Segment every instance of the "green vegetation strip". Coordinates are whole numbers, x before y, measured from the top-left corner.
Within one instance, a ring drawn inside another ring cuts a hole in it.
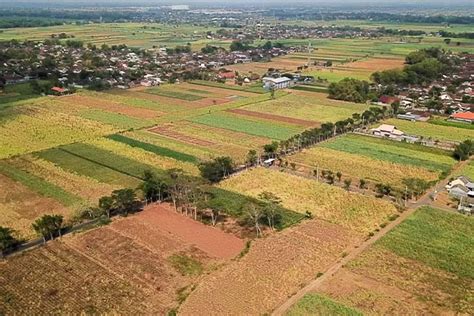
[[[206,114],[192,118],[191,121],[197,123],[231,130],[245,133],[253,135],[267,137],[273,139],[282,140],[286,139],[302,131],[300,129],[283,126],[270,122],[251,120],[244,119],[237,116],[224,113],[212,113],[210,114]]]
[[[299,86],[295,86],[291,89],[298,90],[312,92],[328,93],[328,88],[319,86],[304,85],[297,85]]]
[[[42,179],[38,177],[15,167],[9,164],[4,161],[0,162],[0,172],[6,176],[24,185],[33,191],[43,196],[54,199],[58,201],[65,206],[71,206],[80,203],[82,199],[66,191],[61,188]]]
[[[145,171],[147,170],[154,171],[159,176],[163,176],[166,172],[166,171],[152,167],[152,166],[118,155],[110,151],[101,149],[91,145],[81,143],[77,143],[61,147],[61,150],[88,161],[93,162],[99,165],[135,178],[142,179]]]
[[[474,279],[474,246],[474,218],[427,207],[418,210],[396,228],[378,242],[377,245],[390,250],[400,256],[410,259],[419,261],[433,268],[444,270],[454,274],[462,278],[467,278]]]
[[[191,83],[197,85],[213,87],[224,89],[239,91],[250,92],[259,94],[263,94],[267,92],[264,88],[259,85],[244,86],[232,85],[228,85],[216,82],[208,81],[196,80],[189,83]]]
[[[301,299],[293,306],[289,310],[286,315],[289,316],[317,315],[320,316],[334,315],[353,316],[362,316],[363,314],[357,310],[346,306],[331,299],[321,295],[315,293],[307,294]]]
[[[360,155],[371,158],[406,165],[410,165],[423,168],[434,171],[440,172],[448,172],[456,161],[451,157],[449,152],[434,148],[430,148],[425,146],[394,141],[359,135],[347,135],[319,145],[323,147],[345,152]]]
[[[153,94],[166,97],[174,98],[187,101],[195,101],[203,99],[205,97],[192,94],[177,91],[165,90],[161,88],[150,88],[152,89],[148,89],[144,92],[151,94]]]
[[[474,130],[474,124],[458,122],[449,121],[442,119],[430,119],[428,122],[435,125],[446,126],[460,128]],[[474,139],[474,134],[473,137]]]
[[[196,276],[202,274],[203,270],[204,270],[203,266],[200,262],[193,258],[182,254],[174,254],[168,259],[174,268],[180,272],[184,276]]]
[[[153,122],[149,121],[149,120],[133,118],[122,114],[107,112],[99,110],[91,109],[81,111],[79,115],[84,118],[91,120],[96,121],[114,126],[121,129],[128,129],[144,127],[153,125]]]
[[[115,185],[122,185],[137,186],[140,181],[135,178],[126,175],[118,171],[113,170],[109,168],[105,168],[97,163],[87,160],[57,148],[53,148],[48,150],[36,153],[35,156],[53,163],[66,171],[89,177],[103,183],[107,183]]]
[[[144,150],[150,152],[163,156],[169,157],[180,161],[194,163],[198,163],[199,159],[193,156],[167,148],[147,143],[131,138],[124,136],[120,134],[115,134],[106,137],[110,139],[129,145],[129,146],[139,148]]]

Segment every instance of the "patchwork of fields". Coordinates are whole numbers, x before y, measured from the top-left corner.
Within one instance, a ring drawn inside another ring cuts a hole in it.
[[[180,309],[180,313],[187,315],[203,314],[210,308],[220,314],[232,315],[249,314],[253,315],[266,313],[281,304],[286,298],[315,277],[326,270],[330,264],[339,258],[356,245],[371,232],[379,227],[398,211],[391,203],[356,193],[350,193],[341,189],[277,171],[261,168],[257,168],[226,180],[220,184],[221,188],[254,197],[265,191],[270,192],[281,198],[283,206],[300,213],[311,212],[314,217],[294,227],[254,242],[248,254],[238,261],[231,264],[202,281]],[[208,304],[202,304],[204,297],[214,297]],[[247,304],[240,304],[244,300]]]
[[[410,178],[418,178],[429,182],[438,180],[440,176],[446,175],[455,163],[451,153],[443,150],[425,147],[420,145],[397,142],[360,135],[345,135],[320,144],[313,148],[307,149],[300,153],[289,157],[289,161],[296,163],[297,168],[309,172],[319,169],[320,171],[329,170],[335,173],[340,171],[343,176],[357,180],[363,179],[373,183],[386,183],[398,188],[404,187],[403,180]]]
[[[369,314],[449,314],[453,313],[470,314],[474,312],[472,301],[474,273],[471,265],[465,263],[474,261],[473,242],[474,222],[472,218],[431,208],[424,208],[419,210],[380,240],[373,246],[336,273],[334,277],[325,281],[318,293],[345,305]],[[310,302],[311,308],[315,308],[319,301]]]
[[[243,246],[243,240],[231,235],[179,215],[169,210],[158,207],[147,209],[141,213],[130,217],[121,219],[104,228],[96,229],[78,235],[65,237],[60,241],[55,241],[44,247],[27,252],[12,258],[10,264],[0,264],[2,285],[0,287],[0,313],[42,313],[45,309],[58,314],[71,313],[150,313],[163,314],[176,307],[190,289],[199,280],[200,275],[213,269],[216,264],[221,264],[238,255]]]

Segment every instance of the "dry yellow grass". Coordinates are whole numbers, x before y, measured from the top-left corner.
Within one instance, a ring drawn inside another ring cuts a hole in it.
[[[282,205],[287,208],[302,213],[309,211],[315,216],[353,230],[361,234],[367,234],[375,229],[392,214],[396,213],[396,208],[390,202],[352,192],[348,192],[340,188],[320,183],[316,181],[269,169],[256,168],[226,180],[220,184],[221,188],[249,196],[256,197],[264,191],[272,192],[282,199]]]
[[[327,148],[316,147],[309,149],[290,157],[290,161],[296,163],[298,167],[311,171],[317,168],[321,170],[330,170],[334,172],[341,172],[343,175],[376,182],[388,183],[395,186],[401,186],[403,178],[419,178],[428,181],[432,181],[438,179],[438,173],[413,166],[397,164],[386,161],[377,160],[362,156],[343,152]]]

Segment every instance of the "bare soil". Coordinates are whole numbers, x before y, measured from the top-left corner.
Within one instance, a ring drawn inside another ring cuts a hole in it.
[[[248,116],[260,118],[273,121],[288,123],[301,126],[310,127],[316,127],[322,125],[318,122],[307,120],[294,118],[278,115],[273,114],[256,112],[242,109],[232,109],[227,112]]]

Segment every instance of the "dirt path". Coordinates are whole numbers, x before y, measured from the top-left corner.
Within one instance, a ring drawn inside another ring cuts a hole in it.
[[[327,280],[336,274],[336,272],[349,262],[354,259],[360,254],[389,232],[416,211],[416,209],[422,206],[427,206],[433,203],[431,196],[435,193],[443,189],[445,185],[449,182],[450,177],[469,163],[470,159],[459,163],[453,168],[450,174],[446,178],[424,194],[421,198],[414,202],[410,203],[408,210],[401,214],[402,215],[383,228],[372,237],[364,242],[352,251],[345,257],[331,266],[322,276],[312,281],[278,307],[271,314],[275,316],[284,315],[289,308],[300,300],[306,294],[317,290],[325,280]]]

